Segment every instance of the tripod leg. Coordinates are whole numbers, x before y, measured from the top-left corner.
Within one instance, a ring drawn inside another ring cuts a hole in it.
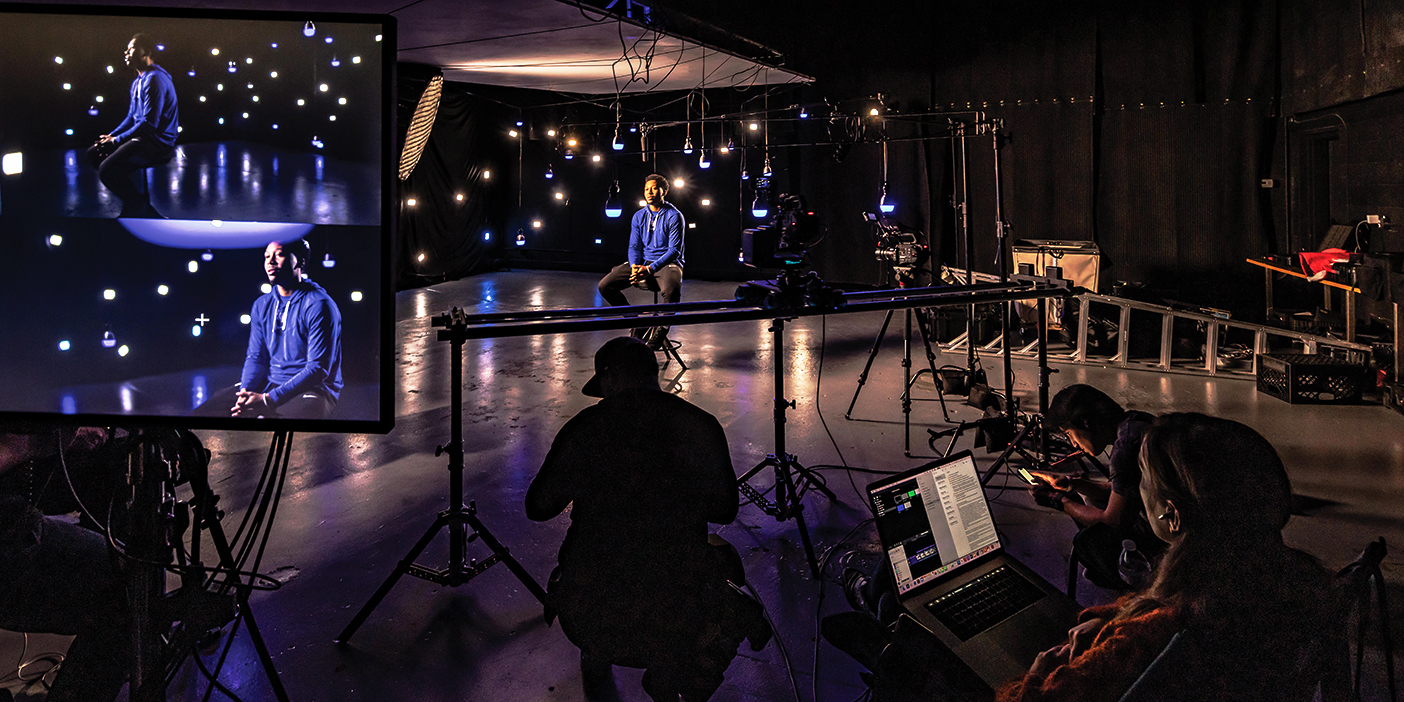
[[[925,349],[929,368],[937,391],[937,395],[943,418],[946,423],[952,423],[944,398],[944,387],[936,366],[936,356],[932,348],[930,339],[932,335],[928,320],[922,316],[921,311],[916,311],[918,325]]]
[[[441,513],[429,529],[414,546],[350,622],[334,640],[339,643],[346,643],[393,588],[399,579],[406,573],[426,547],[449,522],[449,512]]]
[[[289,702],[289,697],[276,672],[273,661],[252,613],[248,606],[247,598],[241,598],[241,612],[250,636],[259,657],[265,670],[269,672],[268,676],[276,697],[281,702]]]
[[[838,501],[836,494],[817,478],[812,470],[800,464],[792,458],[789,463],[799,477],[799,481],[809,488],[816,489],[826,496],[831,501]]]
[[[812,574],[817,580],[820,576],[819,566],[807,528],[807,526],[802,514],[803,505],[798,502],[798,498],[795,498],[795,503],[792,515],[796,521],[807,560]]]
[[[470,512],[465,515],[468,523],[488,547],[507,565],[509,569],[539,602],[544,606],[546,597],[545,591],[515,558],[510,553],[509,549],[496,540],[474,513]]]
[[[880,329],[875,338],[864,368],[860,375],[856,389],[845,415],[845,419],[851,419],[851,414],[861,391],[866,382],[869,373],[888,328],[889,324],[892,319],[894,310],[888,310]]]
[[[997,459],[985,472],[980,481],[982,486],[986,485],[1001,468],[1006,466],[1010,457],[1020,445],[1041,423],[1041,417],[1036,417],[1026,423],[1025,427],[1015,436]]]

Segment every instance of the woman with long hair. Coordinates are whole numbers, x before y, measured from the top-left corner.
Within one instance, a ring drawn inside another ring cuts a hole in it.
[[[1191,412],[1162,416],[1144,437],[1140,452],[1142,501],[1155,534],[1169,545],[1148,588],[1110,605],[1086,609],[1065,644],[1040,654],[1028,674],[999,691],[999,700],[1118,700],[1178,633],[1184,632],[1180,673],[1157,691],[1168,699],[1243,700],[1311,699],[1334,633],[1330,575],[1310,555],[1284,545],[1281,532],[1289,517],[1291,489],[1283,464],[1272,446],[1254,430],[1240,423]]]

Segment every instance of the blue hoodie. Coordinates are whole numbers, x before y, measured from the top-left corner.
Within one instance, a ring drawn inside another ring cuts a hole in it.
[[[249,345],[239,384],[244,390],[267,393],[269,404],[276,407],[282,400],[311,391],[326,392],[334,402],[343,386],[341,367],[341,319],[338,307],[319,284],[303,279],[288,297],[281,296],[277,287],[255,300],[251,313]]]
[[[129,110],[124,120],[113,130],[112,135],[119,144],[135,137],[144,136],[152,138],[169,147],[174,147],[179,129],[178,118],[177,98],[170,74],[158,65],[152,64],[149,70],[139,75],[131,84]]]
[[[655,271],[674,262],[680,267],[684,266],[684,237],[685,221],[679,210],[665,201],[657,213],[646,206],[637,211],[631,221],[629,249],[629,262],[634,265],[648,264]]]

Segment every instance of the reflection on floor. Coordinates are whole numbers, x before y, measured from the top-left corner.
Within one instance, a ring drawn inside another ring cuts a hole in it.
[[[428,317],[454,306],[483,311],[596,305],[593,274],[506,272],[400,293],[397,299],[397,426],[388,436],[299,435],[264,570],[280,574],[284,588],[256,595],[251,603],[292,700],[581,700],[578,653],[557,628],[543,624],[540,607],[504,567],[455,589],[403,578],[346,647],[331,641],[447,504],[446,459],[433,454],[448,438],[448,344],[437,341]],[[1156,413],[1191,409],[1241,420],[1265,434],[1282,452],[1304,509],[1287,528],[1288,540],[1336,567],[1354,558],[1366,542],[1382,534],[1398,549],[1404,541],[1404,417],[1378,406],[1294,406],[1256,392],[1252,381],[1063,365],[1053,386],[1092,382],[1133,408]],[[558,428],[592,401],[579,392],[592,370],[593,351],[615,333],[601,332],[468,342],[464,355],[466,490],[487,525],[542,582],[552,567],[568,521],[534,524],[523,516],[523,496]],[[880,471],[913,467],[928,455],[925,428],[944,429],[929,381],[916,385],[911,459],[903,456],[901,330],[891,329],[849,421],[843,418],[882,314],[804,318],[788,325],[786,395],[797,402],[786,423],[787,450],[808,466],[842,464]],[[854,700],[863,690],[857,665],[816,638],[816,616],[848,608],[835,581],[842,569],[830,564],[822,584],[810,576],[793,521],[779,522],[745,505],[737,521],[719,531],[742,552],[748,575],[778,628],[778,640],[757,654],[742,647],[716,700]],[[774,451],[770,370],[773,357],[767,322],[746,322],[673,328],[690,369],[664,368],[663,379],[680,395],[715,414],[725,427],[738,475]],[[1035,506],[1016,480],[1001,475],[989,491],[997,523],[1015,555],[1060,587],[1074,527],[1065,516]],[[874,535],[856,491],[872,476],[819,468],[841,501],[807,494],[805,516],[817,547],[875,563]],[[212,479],[233,524],[251,497],[271,437],[266,434],[203,433],[215,456]],[[245,634],[240,633],[221,679],[245,701],[274,698]],[[731,299],[735,284],[691,282],[684,287],[686,300]],[[205,688],[189,665],[173,683],[170,699],[196,700]],[[1016,395],[1034,397],[1034,366],[1016,361]],[[618,672],[624,700],[645,700],[636,670]],[[420,561],[433,566],[444,564],[446,538],[439,538]],[[1084,582],[1077,593],[1084,604],[1106,601],[1111,595]],[[1375,666],[1366,697],[1382,699],[1382,671]],[[1399,604],[1399,555],[1385,562]],[[952,418],[974,419],[976,409],[952,404]],[[983,359],[991,378],[1003,377],[997,358]],[[937,362],[963,364],[963,357],[940,356]],[[480,558],[489,552],[476,542],[468,547]],[[981,467],[994,458],[977,449]]]
[[[303,222],[321,224],[376,225],[380,220],[380,183],[374,166],[338,160],[310,150],[300,151],[247,142],[235,141],[179,144],[170,163],[147,170],[152,203],[164,217],[176,219]],[[96,170],[86,163],[86,145],[78,148],[28,157],[24,177],[25,204],[7,201],[7,213],[31,212],[86,217],[116,217],[122,203],[99,183]]]

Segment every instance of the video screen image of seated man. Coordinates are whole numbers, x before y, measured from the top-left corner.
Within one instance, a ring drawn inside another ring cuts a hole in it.
[[[249,342],[239,385],[215,393],[193,413],[200,416],[275,417],[294,419],[326,419],[334,410],[342,389],[341,313],[325,289],[305,276],[306,261],[310,260],[310,246],[303,238],[288,242],[271,242],[264,250],[264,271],[273,289],[256,300],[251,311]]]
[[[667,179],[663,175],[651,174],[645,179],[643,192],[645,205],[636,212],[631,221],[628,260],[612,269],[597,285],[598,292],[609,305],[622,306],[630,304],[621,290],[636,285],[659,290],[663,303],[680,302],[684,259],[684,233],[686,226],[682,213],[665,199],[668,189]],[[640,329],[633,333],[656,347],[666,334],[666,327],[657,327],[651,332]]]
[[[145,182],[146,169],[170,161],[174,153],[179,126],[177,96],[170,74],[153,60],[157,45],[149,36],[139,33],[132,37],[124,53],[125,64],[136,70],[138,76],[131,82],[129,107],[125,119],[110,133],[101,135],[87,151],[88,162],[96,169],[104,186],[123,202],[119,217],[162,218],[151,204]]]

